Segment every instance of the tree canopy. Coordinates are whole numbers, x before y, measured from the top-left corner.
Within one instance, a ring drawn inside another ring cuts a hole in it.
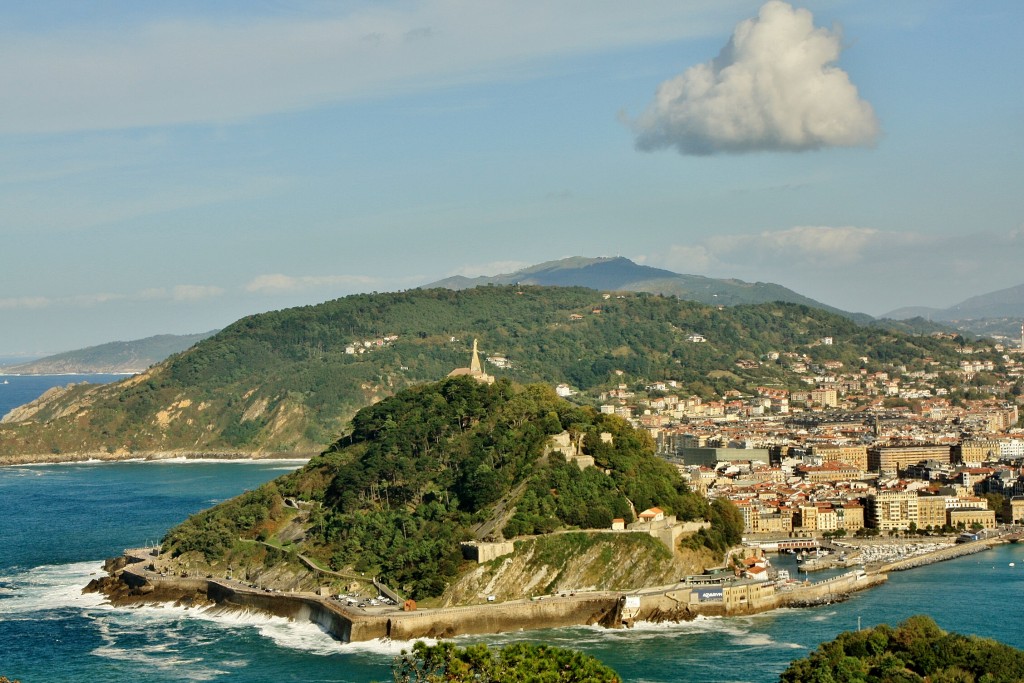
[[[809,657],[792,662],[779,678],[782,683],[857,683],[922,682],[941,683],[1008,683],[1024,680],[1024,652],[993,640],[943,631],[928,616],[914,616],[901,623],[896,629],[884,624],[863,631],[842,633],[835,640],[822,644]]]
[[[621,679],[616,672],[593,657],[570,649],[526,643],[514,643],[495,651],[482,644],[459,647],[445,641],[431,647],[419,640],[414,645],[411,653],[403,652],[395,661],[392,668],[394,683],[619,683]]]

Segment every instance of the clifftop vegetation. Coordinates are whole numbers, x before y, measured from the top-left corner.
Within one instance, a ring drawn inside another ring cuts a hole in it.
[[[489,371],[522,382],[568,383],[583,391],[645,379],[671,378],[682,382],[680,391],[707,395],[733,388],[748,391],[762,383],[799,387],[799,378],[780,363],[736,363],[759,360],[769,352],[796,351],[818,361],[840,360],[851,367],[881,367],[889,363],[926,368],[925,358],[956,364],[956,345],[951,341],[862,327],[842,317],[800,305],[775,303],[719,308],[646,293],[603,296],[594,290],[579,288],[488,286],[458,292],[440,289],[351,296],[322,304],[247,317],[141,375],[110,385],[74,388],[41,404],[24,422],[0,424],[0,456],[100,452],[125,455],[149,451],[320,453],[345,428],[356,410],[411,385],[433,381],[466,364],[471,339],[478,336],[483,354],[508,358],[512,367]],[[687,336],[696,333],[708,338],[706,343],[690,343]],[[832,346],[818,343],[826,335],[834,339]]]
[[[408,389],[356,414],[350,433],[299,470],[198,515],[167,533],[163,550],[173,555],[195,553],[214,565],[224,565],[250,541],[265,541],[304,555],[333,570],[375,575],[417,599],[441,595],[462,569],[460,542],[485,538],[511,538],[566,529],[610,528],[613,516],[633,521],[633,511],[655,506],[686,520],[710,516],[706,501],[689,491],[676,470],[653,455],[653,445],[646,433],[635,431],[622,419],[565,402],[544,385],[518,386],[502,379],[490,386],[465,377]],[[552,435],[565,431],[594,459],[596,466],[582,469],[548,446]],[[282,542],[281,531],[299,524],[303,530],[291,544]],[[743,527],[727,531],[735,537]]]

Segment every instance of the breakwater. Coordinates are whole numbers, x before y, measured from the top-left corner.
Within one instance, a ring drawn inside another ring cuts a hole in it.
[[[879,571],[893,572],[906,570],[981,552],[987,550],[994,545],[1003,541],[994,539],[989,541],[976,541],[968,543],[956,544],[927,553],[906,558],[884,564],[879,567]]]

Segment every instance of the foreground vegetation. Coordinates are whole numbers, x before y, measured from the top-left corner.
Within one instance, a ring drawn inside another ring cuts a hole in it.
[[[762,361],[769,352],[799,352],[815,361],[838,360],[851,367],[878,369],[895,362],[911,370],[929,368],[928,359],[955,366],[957,358],[955,342],[859,326],[848,319],[803,305],[774,303],[719,308],[656,295],[633,293],[604,298],[598,291],[580,288],[495,286],[462,291],[432,290],[356,295],[314,306],[283,310],[245,318],[140,376],[102,387],[78,387],[18,423],[0,426],[0,454],[90,452],[131,453],[177,449],[205,452],[319,452],[341,434],[356,410],[406,387],[443,377],[453,368],[466,365],[471,339],[478,336],[483,354],[508,357],[512,367],[489,371],[520,382],[566,383],[584,391],[660,378],[681,381],[680,391],[709,398],[729,389],[748,391],[762,384],[796,388],[804,385],[783,363]],[[690,334],[704,335],[706,344],[687,341]],[[822,337],[833,337],[833,345],[819,344]]]
[[[793,661],[780,677],[782,683],[1012,683],[1024,680],[1024,652],[990,639],[944,632],[927,615],[908,618],[895,629],[885,624],[863,631],[842,633],[835,640],[822,644],[809,657]],[[483,644],[461,648],[445,641],[432,647],[418,641],[410,654],[404,651],[392,665],[394,681],[401,683],[432,683],[444,681],[621,681],[615,672],[592,657],[572,650],[517,642],[494,652]]]
[[[928,616],[915,616],[906,620],[895,629],[885,624],[864,631],[843,633],[834,640],[823,644],[807,658],[794,661],[781,676],[782,683],[887,683],[891,682],[970,683],[1009,683],[1024,680],[1024,652],[993,640],[942,631]]]
[[[593,657],[570,649],[526,643],[514,643],[495,651],[482,644],[459,647],[445,641],[431,647],[418,640],[410,653],[403,651],[392,666],[394,683],[440,683],[444,682],[507,683],[547,682],[554,683],[618,683],[622,680],[614,671]]]

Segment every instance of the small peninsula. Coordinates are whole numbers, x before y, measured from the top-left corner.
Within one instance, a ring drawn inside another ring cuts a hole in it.
[[[820,583],[777,590],[774,583],[737,579],[734,569],[758,560],[759,551],[728,551],[739,543],[744,521],[735,506],[724,500],[709,502],[689,490],[676,468],[655,456],[651,437],[618,417],[566,402],[545,385],[516,385],[503,378],[489,383],[470,373],[457,373],[443,381],[407,389],[355,414],[350,432],[302,468],[190,518],[167,533],[159,548],[131,551],[108,566],[111,576],[91,584],[117,604],[160,601],[250,609],[317,621],[340,640],[430,637],[595,623],[617,628],[641,620],[688,620],[700,615],[749,614],[781,606],[826,603],[884,580],[886,575],[857,571]],[[702,573],[715,565],[724,570],[716,575]]]

